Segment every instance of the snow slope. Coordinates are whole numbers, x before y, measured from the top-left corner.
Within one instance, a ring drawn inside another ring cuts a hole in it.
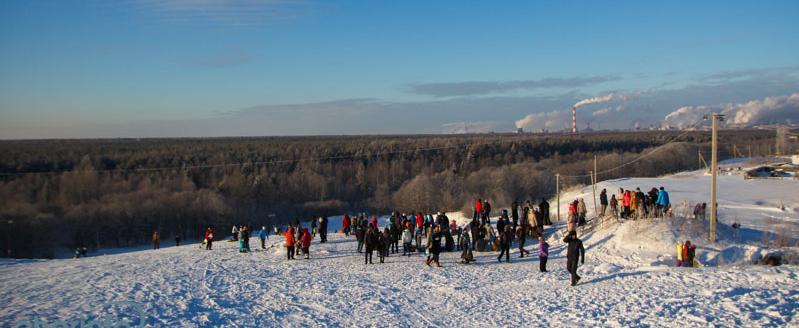
[[[458,253],[442,253],[442,269],[424,266],[424,255],[390,256],[385,264],[364,265],[353,238],[333,233],[328,244],[312,244],[312,259],[286,261],[281,237],[271,237],[267,244],[273,248],[245,254],[237,252],[235,243],[217,242],[213,251],[198,250],[197,244],[76,259],[46,260],[5,260],[0,263],[0,327],[12,326],[36,319],[46,322],[112,318],[134,318],[133,312],[113,305],[120,301],[135,302],[146,315],[147,325],[164,327],[226,326],[241,327],[266,326],[311,327],[334,326],[398,326],[465,327],[527,326],[690,326],[799,326],[799,267],[792,265],[776,267],[746,265],[716,265],[731,247],[753,247],[758,230],[776,222],[789,228],[797,223],[797,183],[784,180],[745,180],[735,176],[724,176],[719,180],[722,223],[728,224],[736,218],[753,232],[736,237],[730,227],[720,226],[720,243],[704,245],[694,229],[684,229],[686,219],[643,220],[609,224],[582,235],[587,249],[586,265],[580,267],[581,285],[570,287],[565,265],[565,251],[558,232],[562,222],[546,230],[551,246],[548,274],[538,272],[538,257],[518,258],[517,249],[512,251],[512,264],[496,263],[496,253],[476,253],[479,262],[469,265],[457,264]],[[601,182],[601,186],[616,191],[619,186],[649,188],[662,185],[670,191],[673,203],[706,199],[707,177],[697,171],[654,179],[624,179]],[[709,266],[698,268],[673,268],[673,243],[688,236],[700,243],[700,260]],[[587,194],[588,188],[568,192],[563,200]],[[460,219],[458,212],[449,216]],[[538,246],[526,247],[534,252]]]
[[[0,268],[0,321],[5,326],[36,317],[45,321],[77,319],[85,315],[101,316],[113,314],[108,304],[115,301],[133,301],[143,306],[150,324],[156,326],[391,326],[536,326],[540,325],[623,326],[638,325],[671,326],[677,320],[687,326],[721,325],[726,326],[796,325],[799,293],[796,267],[736,266],[696,269],[674,268],[625,268],[606,255],[598,256],[595,244],[589,245],[587,264],[580,269],[584,281],[577,288],[569,287],[562,244],[553,244],[548,273],[538,273],[536,258],[513,259],[512,264],[496,263],[495,253],[480,253],[478,264],[464,266],[456,263],[456,253],[444,253],[441,269],[424,266],[422,254],[406,258],[391,256],[386,264],[364,265],[362,257],[353,254],[354,241],[335,234],[326,245],[313,245],[313,259],[288,261],[275,249],[239,254],[232,243],[220,242],[213,251],[201,251],[193,245],[74,260],[26,261],[4,262]]]

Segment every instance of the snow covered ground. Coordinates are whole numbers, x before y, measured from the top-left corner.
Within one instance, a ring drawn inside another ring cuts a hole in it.
[[[790,264],[778,267],[747,265],[740,259],[751,254],[764,229],[776,224],[789,229],[799,222],[799,182],[788,180],[745,180],[733,175],[720,178],[721,226],[718,243],[706,245],[697,229],[682,218],[609,223],[582,236],[587,248],[586,264],[578,269],[583,278],[579,286],[570,287],[565,265],[565,251],[558,232],[562,223],[547,229],[551,247],[548,273],[539,273],[537,256],[519,259],[517,249],[512,252],[512,264],[497,263],[496,253],[477,253],[477,264],[458,265],[458,253],[442,253],[442,268],[425,267],[423,254],[406,257],[391,255],[385,264],[364,265],[353,238],[333,233],[326,244],[312,244],[312,259],[286,261],[281,237],[271,237],[266,245],[275,247],[246,254],[237,253],[235,243],[217,242],[213,251],[199,250],[196,244],[78,259],[46,260],[5,260],[0,263],[0,326],[13,326],[31,320],[76,322],[104,318],[113,321],[123,317],[138,323],[142,312],[148,325],[165,327],[184,326],[279,326],[302,327],[341,326],[423,326],[446,327],[548,326],[795,326],[799,325],[799,267]],[[672,202],[707,200],[708,178],[698,171],[652,179],[626,179],[601,182],[601,186],[616,193],[618,188],[664,186],[671,192]],[[706,266],[701,268],[673,268],[673,243],[688,238],[700,244],[699,258]],[[585,195],[590,187],[568,192],[561,201]],[[737,220],[748,230],[741,234],[726,226]],[[734,247],[743,247],[745,256],[728,251]],[[120,301],[134,302],[134,306],[117,305]]]

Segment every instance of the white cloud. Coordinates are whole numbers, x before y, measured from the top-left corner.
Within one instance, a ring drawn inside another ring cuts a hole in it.
[[[489,122],[455,122],[442,124],[442,133],[447,134],[454,134],[477,133],[484,133],[493,132],[496,130],[497,124],[496,122]]]
[[[539,131],[544,130],[551,131],[555,131],[569,128],[571,123],[571,110],[562,110],[560,111],[556,111],[536,113],[530,114],[515,122],[516,127],[525,129],[527,131]]]

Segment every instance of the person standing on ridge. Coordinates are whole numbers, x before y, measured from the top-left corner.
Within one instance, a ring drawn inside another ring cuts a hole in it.
[[[153,248],[155,250],[159,249],[160,247],[160,236],[158,232],[159,231],[154,231],[152,236]]]
[[[204,235],[204,240],[206,245],[206,250],[212,250],[212,245],[214,236],[213,234],[213,230],[210,226],[206,231]]]

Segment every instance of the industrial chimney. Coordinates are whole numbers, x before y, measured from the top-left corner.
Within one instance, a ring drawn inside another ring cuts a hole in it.
[[[576,106],[573,106],[572,111],[573,124],[572,125],[572,133],[577,133],[577,129],[576,110]]]

